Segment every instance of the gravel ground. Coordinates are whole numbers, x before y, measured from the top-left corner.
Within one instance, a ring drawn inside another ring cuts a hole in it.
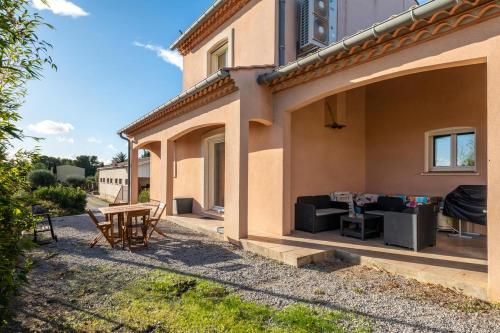
[[[86,243],[96,234],[96,230],[86,215],[58,218],[54,223],[59,243],[40,247],[32,253],[36,265],[30,274],[30,284],[23,289],[12,305],[14,316],[8,332],[29,331],[60,331],[65,316],[75,311],[91,311],[93,302],[102,302],[102,297],[106,297],[106,289],[97,297],[85,297],[96,290],[81,290],[75,294],[79,279],[87,278],[106,279],[106,288],[110,288],[159,268],[220,282],[239,293],[246,299],[281,307],[296,302],[300,302],[353,312],[365,316],[371,321],[376,332],[500,332],[500,311],[498,307],[463,296],[453,291],[417,282],[360,266],[350,266],[340,262],[322,265],[312,265],[298,269],[275,262],[244,251],[230,244],[214,240],[205,236],[167,222],[162,222],[162,229],[168,233],[168,238],[151,240],[149,249],[132,253],[118,249],[112,250],[103,240],[91,250]],[[110,268],[103,271],[102,267]]]

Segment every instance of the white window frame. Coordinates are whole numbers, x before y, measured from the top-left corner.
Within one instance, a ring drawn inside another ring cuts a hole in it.
[[[216,72],[220,69],[218,66],[218,61],[220,56],[224,54],[226,59],[225,62],[226,63],[225,67],[229,67],[229,47],[228,42],[226,39],[225,41],[220,43],[221,44],[217,44],[217,47],[212,50],[209,54],[209,74],[212,74]]]
[[[203,138],[202,149],[202,154],[204,159],[203,178],[204,208],[207,211],[214,211],[220,214],[224,214],[224,207],[214,205],[214,199],[215,191],[214,187],[215,183],[214,174],[215,167],[214,152],[214,146],[218,143],[225,142],[225,138],[224,129],[222,128],[210,132]]]
[[[214,64],[213,55],[217,53],[220,54],[225,46],[226,52],[226,67],[233,67],[235,63],[233,46],[234,44],[234,29],[230,29],[225,32],[214,38],[215,42],[211,44],[206,54],[206,60],[205,69],[208,76],[216,72],[218,70],[213,70],[216,66],[212,65]]]
[[[450,172],[456,172],[460,173],[469,172],[477,172],[477,130],[473,127],[453,127],[451,128],[446,128],[429,131],[425,133],[425,172],[429,173]],[[457,135],[466,133],[473,133],[475,137],[474,157],[475,165],[470,167],[466,166],[457,166]],[[438,136],[447,136],[447,135],[451,136],[451,157],[450,155],[451,162],[451,166],[434,166],[434,138]]]

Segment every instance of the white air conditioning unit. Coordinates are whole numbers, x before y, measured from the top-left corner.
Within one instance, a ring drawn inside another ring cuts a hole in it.
[[[330,0],[299,0],[299,7],[298,5],[299,14],[298,43],[299,53],[307,52],[313,49],[319,48],[327,46],[330,42],[331,25],[330,24]]]

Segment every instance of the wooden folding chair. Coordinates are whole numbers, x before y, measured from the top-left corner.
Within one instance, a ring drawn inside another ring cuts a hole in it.
[[[166,234],[158,228],[157,224],[158,224],[166,208],[166,206],[164,203],[160,202],[152,218],[151,217],[149,221],[149,225],[150,231],[149,229],[148,240],[150,236],[151,237],[152,233],[155,232],[166,238]]]
[[[86,211],[90,217],[92,221],[96,226],[100,233],[89,243],[90,247],[92,248],[104,237],[108,242],[111,246],[113,249],[116,242],[115,243],[115,238],[112,232],[112,226],[113,226],[112,222],[108,221],[99,222],[93,212],[90,209]]]
[[[126,242],[128,247],[131,251],[133,246],[142,243],[145,248],[148,244],[148,238],[149,216],[150,212],[149,208],[144,210],[128,212],[126,220],[122,227],[122,247],[125,248],[125,244]],[[142,234],[140,236],[138,230],[140,230]],[[141,221],[138,221],[140,217]]]

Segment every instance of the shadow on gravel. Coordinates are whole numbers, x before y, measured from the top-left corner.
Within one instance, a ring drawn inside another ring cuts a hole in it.
[[[447,332],[430,326],[416,324],[412,322],[382,317],[360,311],[356,311],[327,301],[315,301],[310,299],[284,294],[271,290],[262,289],[242,283],[231,282],[223,279],[166,267],[173,262],[181,262],[187,266],[201,266],[225,272],[243,271],[250,266],[234,262],[242,257],[228,249],[232,246],[227,244],[219,245],[198,240],[190,240],[178,239],[168,236],[162,239],[156,239],[150,243],[149,249],[141,250],[128,255],[131,259],[119,258],[115,251],[123,251],[119,248],[114,250],[103,244],[93,249],[86,247],[88,239],[83,239],[96,232],[90,221],[74,224],[69,221],[62,220],[58,227],[66,227],[77,228],[81,235],[63,239],[57,247],[60,252],[69,251],[73,257],[81,256],[87,258],[94,258],[103,264],[121,264],[131,268],[156,269],[212,281],[239,290],[264,294],[274,298],[318,306],[323,306],[336,310],[351,312],[377,321],[403,325],[412,330],[419,331],[423,330],[437,332]],[[329,272],[329,267],[324,265],[318,266],[308,264],[307,269]],[[69,303],[57,300],[63,305],[77,311],[89,311],[82,308],[77,307]],[[145,257],[159,261],[162,264],[153,264],[146,261]],[[193,237],[194,232],[175,233]],[[337,270],[336,266],[332,266],[330,271]],[[25,310],[27,315],[37,316]],[[73,263],[78,263],[78,258],[74,258]],[[349,267],[341,264],[341,268]],[[102,319],[113,321],[109,318]]]

